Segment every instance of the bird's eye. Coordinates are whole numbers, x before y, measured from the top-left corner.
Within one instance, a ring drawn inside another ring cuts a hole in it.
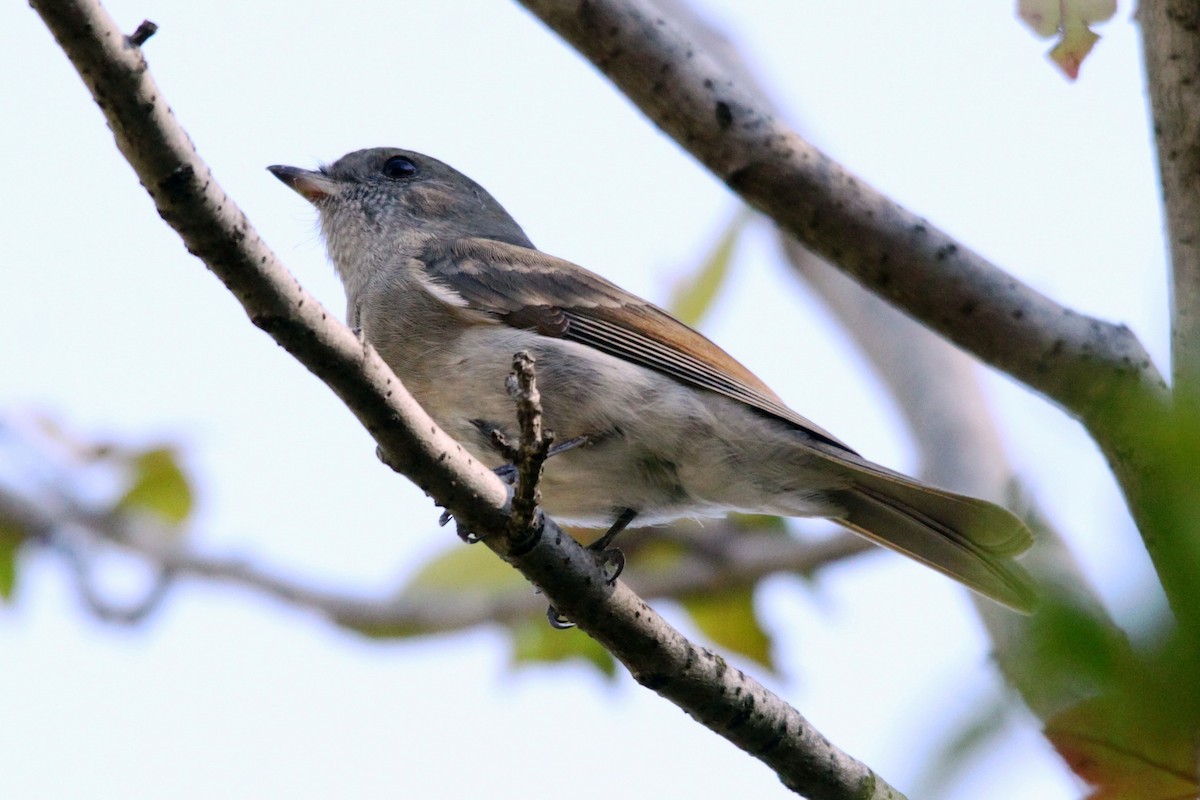
[[[386,160],[382,167],[381,171],[384,176],[391,179],[402,179],[410,176],[416,173],[417,168],[413,161],[404,156],[394,156]]]

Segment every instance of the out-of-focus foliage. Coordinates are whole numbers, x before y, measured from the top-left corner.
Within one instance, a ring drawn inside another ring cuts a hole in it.
[[[1197,675],[1189,670],[1184,675],[1176,658],[1160,656],[1144,660],[1114,685],[1113,689],[1067,710],[1047,722],[1044,733],[1073,771],[1094,788],[1090,800],[1161,800],[1200,796],[1200,785],[1196,770],[1196,707]]]
[[[165,522],[178,525],[187,519],[192,509],[193,499],[189,483],[180,466],[174,450],[168,447],[157,447],[128,454],[127,462],[134,475],[132,484],[115,506],[120,509],[145,511],[158,516]]]
[[[78,565],[93,558],[96,547],[80,547],[80,531],[86,531],[99,545],[113,544],[136,528],[138,535],[178,537],[185,529],[194,507],[192,483],[181,464],[175,447],[167,445],[132,446],[105,440],[96,441],[71,432],[50,415],[25,412],[0,418],[0,454],[5,462],[0,481],[8,502],[0,505],[0,600],[10,600],[19,581],[20,554],[35,546],[51,546],[72,554]]]
[[[751,217],[749,210],[743,209],[733,217],[713,248],[697,267],[679,282],[673,292],[668,308],[672,314],[689,325],[696,326],[710,308],[729,273],[737,241]]]
[[[0,520],[0,600],[7,601],[11,599],[15,591],[17,576],[17,557],[20,546],[25,537],[24,533],[12,522]]]
[[[1045,38],[1058,35],[1058,42],[1048,55],[1071,81],[1078,77],[1080,66],[1100,37],[1092,31],[1090,25],[1110,19],[1116,11],[1116,0],[1018,0],[1017,11],[1019,17],[1039,36]]]
[[[682,599],[683,607],[702,633],[710,640],[722,648],[745,656],[775,672],[775,667],[771,653],[772,641],[770,636],[761,626],[754,610],[752,589],[741,588],[690,596]]]
[[[610,679],[617,675],[615,659],[596,642],[577,628],[562,630],[552,627],[542,614],[513,625],[511,629],[513,645],[512,658],[513,664],[526,664],[542,662],[558,662],[579,659],[591,664]]]

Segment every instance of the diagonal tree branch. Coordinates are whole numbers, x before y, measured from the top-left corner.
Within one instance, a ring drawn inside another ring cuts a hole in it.
[[[1172,271],[1172,304],[1171,319],[1173,375],[1175,385],[1200,391],[1200,8],[1189,0],[1156,0],[1138,4],[1138,16],[1143,36],[1143,50],[1165,210]]]
[[[767,104],[649,0],[521,0],[524,5],[598,67],[644,113],[746,200],[820,255],[939,333],[1086,419],[1130,385],[1162,386],[1161,380],[1143,347],[1128,329],[1073,312],[1017,280],[915,214],[899,206],[838,165],[773,116]]]
[[[835,748],[793,708],[716,655],[687,641],[621,582],[607,583],[596,561],[550,520],[535,520],[535,531],[516,550],[506,535],[509,516],[506,487],[492,473],[473,460],[428,417],[373,350],[337,321],[297,284],[258,237],[243,214],[216,183],[155,86],[139,48],[126,38],[98,2],[90,0],[31,0],[33,5],[85,82],[105,116],[120,148],[168,223],[240,301],[251,319],[331,387],[376,439],[388,463],[399,468],[539,588],[555,606],[620,660],[637,681],[685,709],[691,716],[772,768],[790,789],[815,798],[899,798],[900,794],[865,766]]]
[[[787,237],[782,243],[789,262],[834,312],[891,392],[916,442],[922,465],[920,472],[929,482],[1011,506],[1025,500],[1014,496],[1018,484],[980,386],[975,367],[968,357],[846,278]],[[1036,618],[1007,613],[976,601],[976,609],[988,630],[999,667],[1037,718],[1047,721],[1080,696],[1064,693],[1061,685],[1034,671],[1040,666],[1029,652],[1038,642]],[[1115,651],[1128,651],[1125,635],[1110,619],[1061,538],[1035,509],[1019,509],[1040,535],[1023,562],[1043,587],[1047,587],[1055,604],[1076,608],[1092,617]]]
[[[1127,328],[1080,314],[1041,294],[865,184],[772,116],[769,104],[741,81],[742,76],[671,20],[653,0],[519,0],[527,8],[587,58],[662,129],[748,202],[822,257],[929,328],[1044,395],[1078,418],[1096,441],[1117,478],[1176,617],[1192,639],[1200,643],[1200,604],[1195,603],[1194,576],[1200,573],[1200,550],[1185,542],[1192,534],[1158,512],[1172,467],[1145,432],[1147,425],[1168,428],[1166,386],[1141,343]]]

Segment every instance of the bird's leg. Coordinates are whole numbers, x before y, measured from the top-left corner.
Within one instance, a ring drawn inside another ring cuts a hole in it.
[[[594,436],[583,434],[553,445],[548,452],[547,458],[560,454],[579,447],[591,444],[594,440]]]
[[[515,463],[517,451],[499,426],[480,420],[473,420],[473,424],[483,433],[489,436],[501,456],[507,459],[507,463],[493,469],[493,473],[510,486],[514,484],[518,473]],[[596,437],[584,434],[551,446],[547,453],[547,460],[559,454],[594,443]],[[461,529],[457,532],[461,540],[469,544],[477,543],[480,539],[472,533]],[[444,511],[439,519],[439,526],[445,526],[453,518],[449,511]],[[626,526],[627,522],[615,530],[605,535],[609,541]],[[387,462],[382,450],[377,447],[377,455],[381,461]],[[612,580],[621,572],[618,568]]]
[[[613,584],[622,572],[626,562],[624,554],[620,549],[609,547],[613,540],[632,523],[638,513],[635,509],[625,508],[606,532],[598,539],[589,545],[587,549],[593,553],[597,553],[608,584]],[[574,627],[574,623],[558,611],[552,604],[547,607],[547,618],[551,626],[557,629],[567,629]]]
[[[609,547],[614,539],[632,523],[638,514],[637,510],[630,508],[624,508],[606,533],[587,547],[593,552],[600,554],[607,581],[610,585],[615,582],[625,567],[626,560],[623,552],[619,548]]]
[[[588,549],[598,552],[604,552],[615,538],[628,527],[637,516],[638,511],[631,508],[624,508],[609,529],[598,539],[589,545]]]

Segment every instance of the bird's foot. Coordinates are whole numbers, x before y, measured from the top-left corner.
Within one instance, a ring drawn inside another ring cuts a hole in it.
[[[493,469],[493,472],[507,484],[512,486],[515,482],[518,474],[517,468],[513,462],[515,452],[505,435],[498,429],[492,429],[490,433],[493,442],[504,456],[509,459],[509,462]],[[585,435],[581,435],[552,446],[548,450],[546,458],[548,459],[565,452],[592,443],[592,437]]]

